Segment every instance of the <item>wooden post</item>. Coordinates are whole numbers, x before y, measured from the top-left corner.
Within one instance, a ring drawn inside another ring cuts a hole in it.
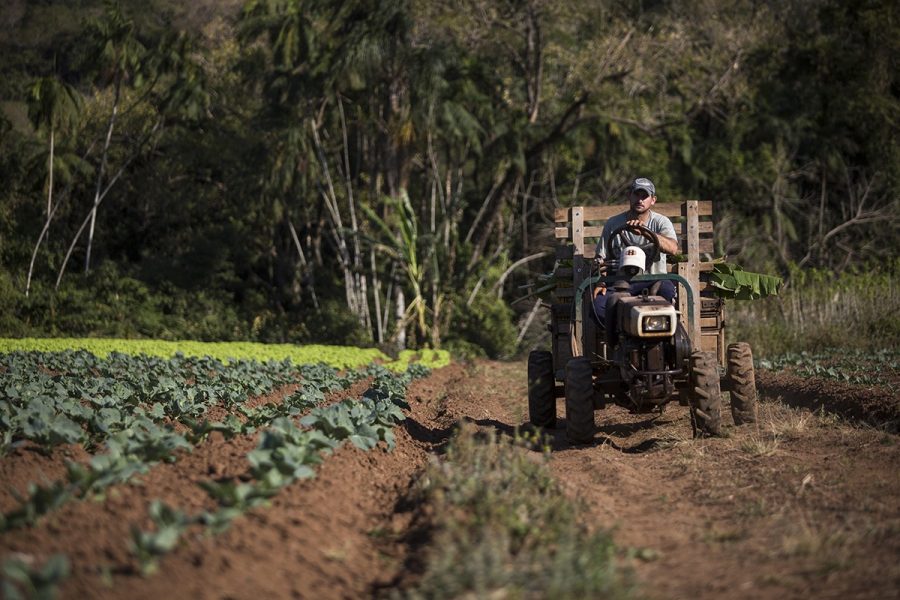
[[[578,287],[587,276],[588,264],[584,258],[584,209],[580,206],[570,208],[571,233],[573,245],[573,287],[576,291]],[[581,347],[582,355],[588,355],[585,346],[582,342],[585,338],[584,333],[584,325],[587,314],[582,310],[583,319],[581,323],[576,323],[574,334],[576,337],[576,344]]]
[[[687,261],[678,264],[678,273],[686,279],[692,287],[693,292],[695,321],[693,329],[688,322],[688,308],[686,294],[679,294],[679,308],[682,322],[691,340],[693,349],[697,350],[701,348],[701,320],[700,313],[701,303],[700,296],[699,265],[700,261],[699,250],[699,214],[698,201],[685,201],[682,207],[682,215],[686,223],[685,231],[687,251]]]

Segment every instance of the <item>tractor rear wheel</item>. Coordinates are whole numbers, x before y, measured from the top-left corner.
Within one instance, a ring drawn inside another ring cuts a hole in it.
[[[711,352],[693,351],[690,360],[691,369],[690,376],[690,406],[694,437],[717,436],[721,434],[721,420],[720,416],[722,401],[718,367],[715,354]]]
[[[589,358],[577,357],[570,360],[566,366],[565,396],[566,418],[566,432],[569,442],[575,444],[585,444],[592,442],[595,432],[593,398],[594,394],[592,365]]]
[[[553,369],[553,360],[552,353],[548,351],[531,351],[528,357],[528,405],[530,422],[536,427],[552,428],[556,426],[556,412],[555,379]]]
[[[727,349],[727,372],[728,386],[731,396],[731,411],[735,425],[757,422],[757,393],[755,383],[755,376],[751,346],[746,343],[735,343],[729,345]]]

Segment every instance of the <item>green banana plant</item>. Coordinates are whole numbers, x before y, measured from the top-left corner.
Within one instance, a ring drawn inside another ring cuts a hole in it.
[[[429,330],[426,322],[427,304],[422,291],[426,271],[419,255],[418,248],[420,241],[417,218],[407,193],[404,189],[397,197],[386,199],[387,203],[394,208],[397,219],[397,231],[394,230],[368,206],[362,205],[363,210],[367,216],[383,234],[386,242],[374,244],[376,249],[387,254],[397,261],[406,276],[413,293],[413,299],[408,306],[405,318],[406,322],[415,321],[422,336],[428,335]]]

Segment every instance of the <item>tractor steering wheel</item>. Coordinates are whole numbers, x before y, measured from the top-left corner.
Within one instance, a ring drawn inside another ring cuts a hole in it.
[[[649,229],[641,225],[633,225],[625,224],[612,232],[606,240],[606,255],[619,263],[622,248],[624,248],[624,239],[622,245],[614,246],[613,241],[620,237],[626,231],[640,235],[650,242],[639,247],[646,252],[646,259],[645,272],[649,272],[651,265],[660,258],[661,250],[658,235]]]

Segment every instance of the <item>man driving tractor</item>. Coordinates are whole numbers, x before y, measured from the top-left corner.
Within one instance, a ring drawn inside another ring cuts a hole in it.
[[[612,270],[619,270],[640,265],[640,270],[654,274],[666,274],[666,254],[677,254],[679,250],[677,235],[670,219],[651,210],[657,199],[654,183],[646,178],[636,178],[629,187],[629,210],[608,219],[604,225],[595,256],[601,266],[605,265]],[[628,231],[623,231],[611,241],[615,255],[619,256],[621,264],[616,264],[607,254],[610,235],[617,230],[627,225],[644,227],[657,235],[660,252],[658,258],[652,262],[646,257],[647,239],[639,234]],[[595,289],[593,302],[595,315],[600,323],[604,324],[608,296],[606,286],[600,285]],[[664,280],[659,283],[658,294],[670,302],[675,298],[675,287],[672,281]],[[631,284],[629,290],[632,295],[637,295],[651,286],[654,282],[636,282]]]

